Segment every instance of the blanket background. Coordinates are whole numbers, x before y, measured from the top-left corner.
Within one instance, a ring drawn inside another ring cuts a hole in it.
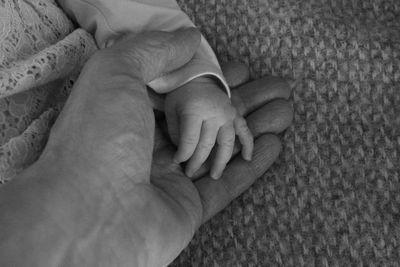
[[[280,159],[262,179],[224,211],[201,228],[190,245],[172,266],[400,266],[400,68],[400,0],[180,0],[180,4],[205,34],[221,60],[235,60],[248,63],[253,78],[268,74],[283,76],[293,80],[294,124],[284,135],[284,148]]]

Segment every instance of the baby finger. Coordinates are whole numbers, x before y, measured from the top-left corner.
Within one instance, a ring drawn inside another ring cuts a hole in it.
[[[254,138],[250,130],[247,125],[246,120],[242,117],[236,117],[234,121],[234,125],[236,133],[242,146],[242,157],[246,160],[251,160],[254,146]]]
[[[224,169],[231,158],[233,153],[235,138],[235,131],[232,123],[227,125],[225,125],[219,130],[217,138],[217,143],[218,145],[217,150],[213,164],[210,173],[211,178],[216,179],[220,178]]]
[[[186,166],[186,175],[190,177],[197,171],[206,160],[214,146],[217,136],[219,127],[218,127],[212,122],[207,122],[203,122],[203,123],[200,135],[200,139],[195,150],[193,154]]]
[[[174,161],[178,163],[184,162],[190,158],[194,152],[199,141],[202,124],[202,120],[198,116],[192,115],[184,115],[180,117],[180,133],[178,150],[174,157]]]

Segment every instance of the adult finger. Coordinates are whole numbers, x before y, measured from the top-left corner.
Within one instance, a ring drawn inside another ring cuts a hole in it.
[[[222,127],[219,131],[217,137],[217,142],[218,146],[217,146],[215,155],[213,158],[213,164],[210,172],[210,176],[215,179],[218,179],[221,175],[227,164],[231,158],[235,141],[235,132],[234,128],[232,124],[227,124]]]
[[[291,93],[291,89],[288,83],[284,80],[280,78],[268,76],[252,82],[246,84],[238,88],[232,90],[232,102],[238,111],[240,115],[244,116],[248,114],[272,100],[277,99],[288,99]]]
[[[139,34],[126,34],[112,46],[106,49],[102,50],[104,54],[110,53],[117,56],[129,65],[125,66],[127,73],[137,71],[144,82],[147,83],[161,76],[162,74],[170,72],[179,68],[188,62],[193,56],[198,49],[201,40],[201,36],[198,30],[194,28],[188,28],[170,32],[163,32],[159,31],[147,32]]]
[[[247,82],[248,82],[250,75],[248,67],[244,63],[234,62],[225,62],[221,63],[221,68],[225,78],[230,88],[234,88],[239,86]]]
[[[219,128],[213,122],[205,121],[202,126],[201,131],[200,139],[194,152],[192,156],[186,166],[186,176],[190,177],[197,171],[206,160],[215,144]]]
[[[198,116],[192,115],[183,115],[179,118],[180,122],[180,132],[178,149],[174,157],[174,160],[177,164],[188,160],[192,155],[195,151],[199,141],[202,125],[202,120]]]
[[[278,99],[272,101],[253,112],[246,117],[247,124],[250,130],[254,136],[258,136],[264,133],[279,133],[285,130],[292,123],[293,115],[293,109],[291,104],[288,100]]]
[[[281,150],[281,144],[279,139],[274,135],[263,135],[256,140],[254,153],[251,161],[246,161],[237,156],[227,166],[220,179],[215,180],[208,176],[201,178],[194,183],[199,192],[203,208],[203,223],[208,220],[217,213],[226,207],[230,202],[236,198],[251,186],[257,179],[263,175],[277,158]]]

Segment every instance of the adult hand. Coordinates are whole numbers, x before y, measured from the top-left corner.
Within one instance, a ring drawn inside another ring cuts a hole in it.
[[[191,226],[190,218],[180,213],[174,214],[180,204],[150,183],[150,175],[154,136],[154,115],[145,84],[165,72],[173,71],[189,61],[197,50],[200,42],[200,35],[196,29],[186,29],[174,33],[152,32],[136,35],[127,35],[109,48],[97,52],[86,64],[52,130],[46,146],[39,160],[6,185],[0,188],[0,224],[3,229],[0,240],[0,266],[151,266],[164,265],[178,253],[176,249],[183,246],[181,240],[188,240],[192,229],[178,230],[177,225]]]
[[[215,181],[205,176],[194,183],[183,174],[182,169],[171,161],[173,150],[158,138],[153,160],[154,117],[146,92],[145,83],[168,71],[178,68],[190,59],[196,50],[200,40],[199,33],[191,29],[170,34],[158,32],[126,37],[110,48],[102,51],[93,57],[84,69],[52,131],[46,149],[38,162],[7,185],[0,189],[0,224],[5,229],[0,242],[0,260],[7,266],[164,266],[173,260],[187,244],[200,224],[222,208],[245,189],[268,168],[280,151],[280,142],[275,136],[263,135],[257,139],[253,159],[250,163],[237,158],[231,162],[220,180]],[[244,113],[263,104],[245,100],[245,93],[241,94]],[[265,131],[258,124],[262,119],[254,119],[253,130],[255,134]],[[256,118],[265,113],[257,111],[248,116]]]

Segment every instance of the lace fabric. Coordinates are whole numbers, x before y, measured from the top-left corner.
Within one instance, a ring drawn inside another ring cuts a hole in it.
[[[51,127],[63,105],[69,93],[73,83],[84,63],[98,49],[91,35],[81,29],[75,29],[74,25],[53,0],[31,0],[27,1],[19,0],[0,0],[0,183],[10,180],[19,172],[34,162],[39,156],[46,142]]]

